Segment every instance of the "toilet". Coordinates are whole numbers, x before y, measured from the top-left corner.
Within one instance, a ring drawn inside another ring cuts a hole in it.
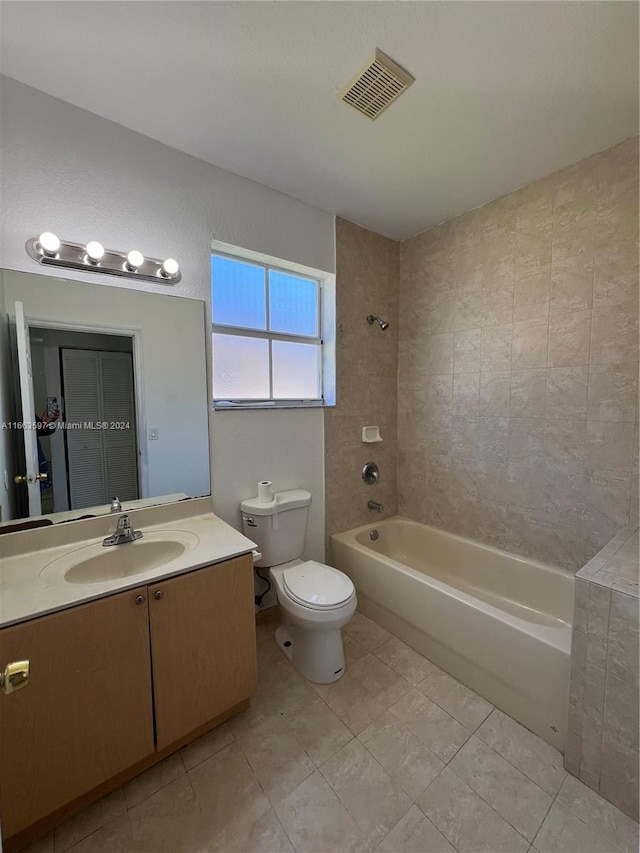
[[[254,566],[268,568],[283,616],[283,621],[276,631],[276,641],[281,650],[303,676],[315,683],[332,683],[344,675],[345,665],[341,628],[349,622],[356,609],[357,601],[353,583],[345,574],[324,564],[300,559],[304,550],[308,510],[311,503],[311,494],[303,489],[274,493],[272,502],[264,503],[255,498],[241,502],[243,529],[246,536],[256,542],[262,557]]]

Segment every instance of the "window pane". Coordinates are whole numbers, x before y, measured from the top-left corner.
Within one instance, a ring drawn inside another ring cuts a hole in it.
[[[279,341],[273,341],[272,345],[273,379],[273,394],[275,399],[320,399],[319,381],[320,347],[312,344],[302,344]]]
[[[313,280],[273,270],[269,270],[269,296],[270,330],[283,333],[302,335],[310,337],[318,337],[318,282]]]
[[[266,303],[265,270],[261,267],[223,257],[212,255],[212,289],[213,323],[262,330],[266,330]]]
[[[270,399],[269,383],[269,342],[264,339],[217,334],[213,334],[213,399]]]

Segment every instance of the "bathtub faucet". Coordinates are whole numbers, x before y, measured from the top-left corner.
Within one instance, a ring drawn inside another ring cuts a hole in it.
[[[374,510],[377,512],[381,513],[385,510],[384,509],[383,505],[375,501],[371,500],[369,500],[367,505],[369,509]]]

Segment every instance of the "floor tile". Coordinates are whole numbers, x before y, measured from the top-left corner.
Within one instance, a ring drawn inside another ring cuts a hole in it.
[[[389,639],[391,636],[388,632],[376,623],[369,619],[359,612],[356,612],[349,623],[343,628],[343,633],[346,633],[362,645],[370,652],[377,648]]]
[[[364,839],[363,834],[319,771],[316,771],[286,797],[274,804],[276,813],[297,853],[328,853],[333,850],[342,853],[366,853],[371,849]]]
[[[386,709],[396,702],[411,689],[410,683],[372,654],[368,654],[350,666],[350,675],[362,684]]]
[[[125,812],[126,806],[123,790],[119,788],[73,817],[68,821],[57,827],[54,832],[54,847],[55,853],[61,853],[76,844],[81,840]]]
[[[250,822],[240,819],[223,827],[218,831],[212,834],[207,847],[207,853],[294,853],[294,849],[274,811],[271,809],[257,820]],[[190,851],[181,851],[181,853],[190,853]]]
[[[188,772],[189,777],[202,812],[213,833],[219,832],[227,825],[241,818],[250,823],[269,811],[270,805],[246,759],[237,744],[232,744]]]
[[[416,805],[412,805],[407,813],[391,831],[376,849],[376,853],[455,853],[455,849],[451,845],[434,825],[422,812]]]
[[[472,736],[452,760],[449,766],[452,771],[480,796],[521,834],[531,842],[539,829],[552,803],[552,798],[512,765],[476,737]]]
[[[314,685],[314,689],[352,732],[356,735],[383,713],[385,709],[372,694],[347,672],[339,681],[326,685]]]
[[[134,840],[134,850],[141,851],[147,850],[156,853],[174,853],[188,850],[194,853],[200,849],[197,841],[200,829],[201,813],[192,787],[186,773],[128,811],[132,836]]]
[[[185,768],[180,753],[175,753],[125,784],[124,792],[127,808],[131,808],[185,773]]]
[[[376,649],[373,654],[381,660],[413,685],[419,684],[423,679],[437,668],[434,664],[397,638],[393,637]]]
[[[595,792],[571,775],[567,776],[557,796],[557,802],[563,806],[613,845],[620,851],[638,851],[638,824]]]
[[[133,853],[133,842],[128,814],[126,813],[116,818],[87,837],[71,848],[72,853]]]
[[[560,752],[498,709],[494,709],[476,732],[477,736],[516,767],[550,795],[555,796],[567,774],[563,767],[563,757]]]
[[[348,670],[352,664],[369,653],[365,647],[350,635],[344,631],[342,632],[343,648],[345,657],[346,669]]]
[[[541,853],[614,853],[613,848],[600,836],[578,818],[556,801],[552,806],[545,820],[534,841],[535,849]]]
[[[445,711],[416,689],[414,689],[389,709],[413,734],[445,763],[449,761],[470,736],[470,732]]]
[[[278,716],[271,719],[238,735],[238,744],[267,796],[275,795],[279,791],[288,793],[315,770],[315,766],[289,728],[284,717]]]
[[[385,713],[359,735],[359,739],[401,788],[413,799],[417,798],[433,780],[444,766],[443,762],[433,753],[396,717],[390,713]]]
[[[362,831],[368,843],[374,845],[380,842],[397,823],[411,806],[411,800],[394,782],[389,775],[358,740],[354,739],[320,767],[320,771]]]
[[[314,763],[319,766],[353,738],[353,734],[340,719],[319,696],[315,695],[308,699],[304,699],[287,709],[283,715],[292,733]]]
[[[298,674],[287,660],[282,655],[270,665],[263,675],[259,671],[258,686],[251,698],[251,704],[249,708],[240,714],[232,718],[231,723],[232,730],[237,734],[241,730],[263,723],[270,717],[276,715],[305,697],[313,695],[312,684]]]
[[[493,706],[473,691],[440,669],[435,669],[418,685],[418,689],[455,718],[470,731],[474,731],[493,710]]]
[[[449,769],[445,768],[419,799],[418,805],[453,846],[461,853],[525,853],[529,848],[529,842],[525,839],[481,798]]]
[[[234,735],[232,727],[232,721],[229,720],[181,749],[181,753],[184,764],[187,770],[192,768],[234,741]]]

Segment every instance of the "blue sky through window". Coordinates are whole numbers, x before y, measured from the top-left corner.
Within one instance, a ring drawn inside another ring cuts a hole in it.
[[[213,323],[262,330],[266,330],[266,285],[265,278],[266,272],[264,268],[228,258],[212,255],[212,280],[214,284],[212,289]]]

